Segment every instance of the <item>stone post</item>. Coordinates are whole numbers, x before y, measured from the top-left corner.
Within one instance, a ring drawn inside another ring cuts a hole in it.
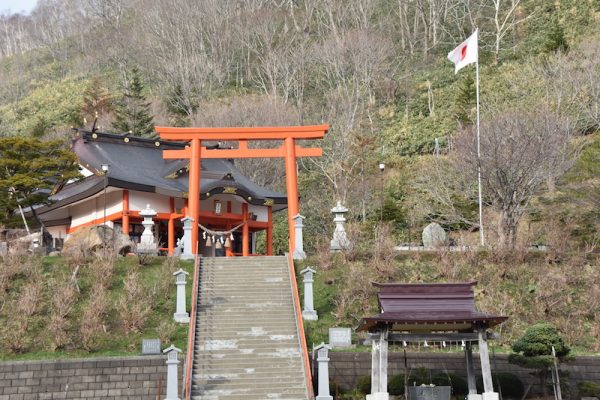
[[[314,309],[313,296],[313,283],[314,281],[313,276],[317,272],[309,267],[301,271],[300,273],[303,277],[304,289],[304,308],[302,314],[303,319],[313,321],[318,319],[318,315]]]
[[[349,210],[345,207],[338,200],[336,207],[332,208],[331,211],[335,216],[334,218],[335,228],[333,235],[333,238],[330,242],[330,251],[336,251],[345,250],[350,247],[350,243],[347,236],[344,226],[346,220],[344,216]]]
[[[318,367],[318,394],[315,400],[333,400],[333,398],[330,394],[329,383],[329,374],[328,363],[330,359],[328,357],[328,351],[331,350],[331,347],[323,343],[317,347],[313,350],[316,350],[318,355],[317,357]]]
[[[150,204],[147,204],[144,210],[140,211],[140,215],[144,218],[141,224],[144,226],[144,230],[141,236],[140,242],[138,246],[138,251],[144,253],[157,253],[158,247],[156,243],[152,229],[154,225],[153,217],[157,215],[157,213],[154,209],[150,208]]]
[[[186,311],[186,276],[190,274],[180,268],[180,269],[172,274],[176,277],[177,293],[177,302],[176,311],[174,314],[174,321],[181,323],[189,323],[190,320],[189,315]]]
[[[181,350],[172,345],[162,352],[167,354],[167,378],[166,395],[167,397],[163,400],[180,400],[178,396],[178,367],[179,363],[178,357],[178,353],[181,353]]]
[[[182,240],[183,242],[183,249],[182,253],[180,257],[182,259],[193,259],[194,257],[192,250],[192,237],[193,219],[189,217],[185,217],[180,220],[183,224],[183,230],[184,232]]]
[[[295,225],[295,248],[293,254],[293,259],[297,260],[301,260],[306,259],[306,254],[303,249],[303,221],[305,217],[297,213],[293,218]]]

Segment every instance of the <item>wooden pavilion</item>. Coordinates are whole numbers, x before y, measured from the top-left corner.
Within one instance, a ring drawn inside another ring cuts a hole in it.
[[[498,395],[493,388],[487,341],[493,337],[487,330],[506,321],[509,317],[487,314],[476,310],[473,289],[475,282],[465,283],[438,283],[404,284],[399,283],[373,284],[379,289],[378,298],[381,312],[374,316],[363,318],[357,330],[369,332],[372,339],[372,355],[371,394],[366,398],[370,400],[387,400],[387,355],[389,342],[409,343],[434,342],[464,342],[469,394],[469,400],[498,400]],[[484,394],[477,394],[472,353],[473,343],[478,344],[483,380]]]

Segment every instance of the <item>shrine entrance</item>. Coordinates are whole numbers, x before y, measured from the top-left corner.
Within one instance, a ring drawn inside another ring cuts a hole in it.
[[[305,148],[296,144],[296,140],[309,140],[322,139],[330,126],[323,125],[279,127],[242,127],[220,128],[196,128],[154,127],[162,140],[177,141],[185,141],[189,143],[184,150],[163,150],[163,159],[189,159],[189,187],[187,209],[187,216],[193,220],[191,233],[192,247],[192,254],[198,254],[200,237],[199,230],[199,224],[204,224],[200,208],[201,188],[201,159],[267,158],[281,158],[285,160],[287,202],[288,206],[289,250],[292,254],[295,246],[295,235],[293,218],[299,213],[296,157],[317,157],[322,155],[322,148]],[[250,251],[248,213],[246,211],[242,222],[242,256],[248,256]],[[248,142],[265,140],[274,141],[282,141],[281,146],[273,148],[252,148]],[[215,141],[237,142],[237,148],[224,149],[205,147],[203,143]],[[272,240],[272,229],[267,238],[268,247]],[[245,200],[252,201],[251,197]]]

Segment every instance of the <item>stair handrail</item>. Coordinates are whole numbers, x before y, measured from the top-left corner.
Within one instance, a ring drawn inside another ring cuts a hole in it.
[[[293,258],[291,253],[287,253],[287,258],[294,300],[294,307],[297,323],[297,327],[303,355],[304,361],[305,374],[307,385],[308,395],[310,399],[314,398],[311,372],[307,345],[304,330],[300,301]]]
[[[190,324],[189,328],[187,349],[184,380],[184,394],[183,398],[186,400],[191,400],[191,379],[192,375],[191,372],[193,364],[193,359],[196,321],[196,309],[198,297],[199,276],[199,264],[200,258],[198,254],[196,254],[194,264],[194,276],[192,294],[190,317]]]

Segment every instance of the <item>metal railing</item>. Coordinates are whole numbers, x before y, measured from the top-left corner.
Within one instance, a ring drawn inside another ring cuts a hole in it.
[[[314,398],[311,372],[308,352],[304,330],[300,301],[293,258],[291,252],[287,254],[290,278],[292,286],[295,313],[297,322],[297,327],[304,360],[305,376],[306,377],[308,394],[310,399]]]
[[[200,274],[200,256],[196,253],[194,265],[194,279],[191,304],[191,313],[186,359],[184,378],[184,383],[183,398],[186,400],[191,400],[191,384],[193,361],[193,356],[195,348],[196,312],[198,297],[198,290]]]

